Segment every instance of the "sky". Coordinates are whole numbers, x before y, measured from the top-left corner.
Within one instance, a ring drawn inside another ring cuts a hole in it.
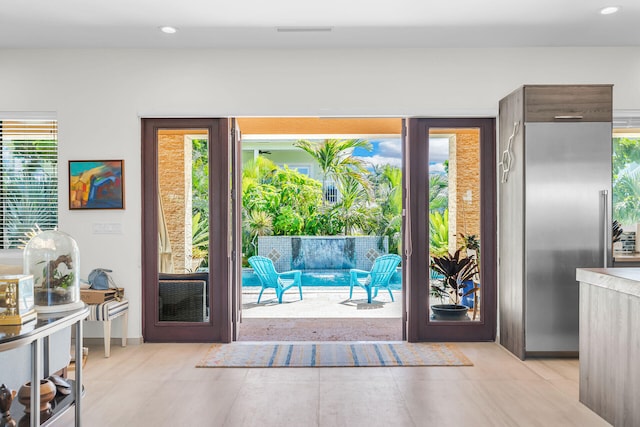
[[[393,166],[400,167],[402,158],[401,139],[370,140],[374,150],[370,151],[360,148],[356,148],[353,153],[354,156],[372,165],[383,165],[388,164]],[[449,150],[448,143],[448,138],[430,138],[430,153],[430,173],[444,172],[443,162],[448,159],[448,154]]]

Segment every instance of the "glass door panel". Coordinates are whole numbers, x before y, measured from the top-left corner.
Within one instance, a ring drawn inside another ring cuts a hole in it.
[[[158,322],[209,322],[208,296],[210,292],[208,279],[209,213],[209,162],[208,158],[209,144],[208,129],[163,129],[158,132],[158,233],[159,239],[158,252]]]
[[[429,128],[429,206],[428,219],[429,223],[430,289],[427,298],[431,321],[481,321],[481,287],[478,261],[480,254],[480,133],[478,128]]]

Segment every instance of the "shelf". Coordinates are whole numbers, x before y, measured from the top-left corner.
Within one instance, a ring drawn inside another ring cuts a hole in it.
[[[48,344],[49,335],[73,325],[76,336],[76,360],[82,359],[82,322],[89,315],[89,310],[86,306],[79,309],[62,313],[38,314],[37,319],[26,324],[17,326],[0,326],[0,352],[29,345],[31,349],[31,384],[39,384],[40,379],[49,375],[48,359],[42,357],[42,347]],[[11,411],[12,418],[19,422],[18,426],[30,426],[34,427],[50,425],[63,413],[71,407],[75,407],[75,425],[80,426],[81,403],[82,363],[76,367],[76,381],[72,381],[72,393],[54,400],[51,411],[33,414],[33,417],[25,415],[24,406],[16,400],[12,402]],[[39,401],[39,387],[32,387],[31,392],[31,399],[35,402]]]
[[[67,380],[71,385],[71,393],[68,395],[57,395],[50,403],[52,408],[48,413],[42,412],[40,414],[40,425],[43,426],[53,425],[55,420],[69,409],[73,407],[75,403],[75,395],[74,391],[75,387],[75,381],[71,380]],[[24,412],[25,408],[20,402],[19,404],[17,396],[12,403],[10,413],[12,418],[18,423],[18,427],[30,425],[30,415]]]

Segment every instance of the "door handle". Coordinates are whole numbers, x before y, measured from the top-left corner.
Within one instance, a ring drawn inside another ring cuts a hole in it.
[[[513,131],[507,142],[507,146],[503,152],[502,151],[501,160],[499,164],[502,170],[501,179],[501,183],[506,183],[511,169],[514,158],[513,157],[513,141],[518,131],[519,125],[519,121],[515,121],[513,125]]]
[[[608,195],[608,190],[601,190],[600,193],[602,198],[603,208],[603,268],[608,268],[608,262],[609,248],[611,244],[611,239],[610,235],[612,226],[609,219],[610,214],[609,210]]]

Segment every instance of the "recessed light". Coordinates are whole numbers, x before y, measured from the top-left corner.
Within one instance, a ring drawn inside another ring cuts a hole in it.
[[[177,30],[175,27],[167,26],[163,26],[159,29],[164,33],[169,34],[173,34],[177,32]]]
[[[608,15],[613,14],[619,11],[620,9],[620,7],[616,6],[608,6],[610,7],[605,7],[600,10],[600,13],[603,15]]]

